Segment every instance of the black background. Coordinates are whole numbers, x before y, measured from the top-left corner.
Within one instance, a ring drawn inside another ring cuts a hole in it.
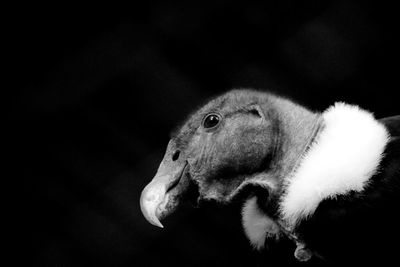
[[[10,61],[5,61],[4,98],[11,124],[5,132],[11,135],[4,139],[12,172],[7,177],[12,183],[3,189],[12,196],[4,203],[11,208],[11,216],[6,218],[14,227],[3,229],[14,237],[12,245],[19,255],[14,260],[27,262],[29,266],[256,266],[258,256],[251,248],[242,231],[239,206],[193,208],[186,206],[165,221],[162,230],[147,223],[140,212],[139,202],[140,192],[153,176],[164,153],[170,130],[206,99],[231,88],[248,87],[269,90],[288,97],[315,110],[323,110],[336,101],[353,103],[374,112],[377,117],[399,114],[397,99],[398,64],[395,58],[398,47],[394,42],[398,33],[395,22],[396,8],[382,1],[310,1],[282,0],[238,3],[230,1],[186,1],[175,4],[158,1],[123,7],[94,4],[90,7],[68,4],[56,6],[17,6],[4,11],[10,16],[3,25],[4,52]],[[293,248],[286,244],[264,258],[270,266],[295,263],[292,257]]]

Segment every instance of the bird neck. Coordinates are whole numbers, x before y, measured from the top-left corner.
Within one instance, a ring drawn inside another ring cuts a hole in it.
[[[280,182],[282,184],[285,178],[290,176],[294,171],[305,153],[323,128],[323,119],[320,113],[315,113],[286,99],[277,99],[276,104],[277,115],[278,121],[277,120],[276,149],[277,153],[274,157],[275,161],[275,176]]]

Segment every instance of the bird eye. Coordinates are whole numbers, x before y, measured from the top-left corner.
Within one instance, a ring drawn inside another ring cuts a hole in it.
[[[203,121],[203,127],[207,129],[213,128],[217,126],[220,123],[221,119],[220,115],[213,113],[206,116]]]

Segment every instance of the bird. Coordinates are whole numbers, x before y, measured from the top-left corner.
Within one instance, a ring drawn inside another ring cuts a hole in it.
[[[140,199],[140,204],[143,215],[153,225],[163,227],[161,220],[172,213],[187,201],[198,203],[212,201],[223,204],[242,203],[242,226],[250,245],[257,251],[268,249],[268,242],[284,239],[291,240],[294,245],[293,257],[299,262],[311,262],[316,259],[324,264],[365,263],[388,263],[396,259],[400,234],[398,214],[400,201],[400,115],[378,119],[369,111],[353,104],[337,102],[322,111],[313,111],[288,98],[264,91],[249,89],[234,89],[213,98],[189,116],[172,134],[164,156],[154,177],[143,190]]]

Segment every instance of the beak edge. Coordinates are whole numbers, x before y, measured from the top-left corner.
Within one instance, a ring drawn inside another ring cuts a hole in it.
[[[157,184],[150,183],[143,191],[141,195],[140,202],[141,211],[148,222],[163,229],[163,226],[159,220],[159,216],[168,200],[168,196],[166,193],[165,187],[161,184]]]

